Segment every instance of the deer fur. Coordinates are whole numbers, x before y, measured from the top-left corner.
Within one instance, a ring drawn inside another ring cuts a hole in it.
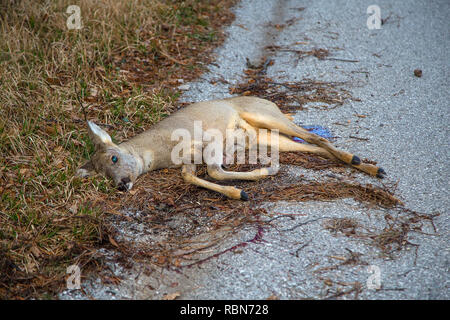
[[[245,131],[264,129],[279,130],[278,148],[279,152],[295,151],[311,153],[332,159],[337,159],[370,175],[382,178],[385,174],[383,169],[371,164],[363,163],[356,155],[337,149],[326,139],[310,132],[292,122],[292,118],[288,115],[283,114],[275,104],[267,100],[254,97],[245,96],[225,99],[200,102],[192,104],[176,112],[153,126],[148,130],[125,142],[118,144],[113,143],[109,134],[92,122],[88,121],[88,129],[89,135],[95,147],[95,152],[89,161],[80,168],[76,174],[85,177],[97,172],[111,178],[116,186],[123,191],[130,190],[138,177],[147,172],[164,168],[181,167],[181,174],[186,182],[221,193],[230,198],[235,199],[248,200],[248,196],[244,191],[231,186],[224,186],[204,180],[196,176],[196,164],[188,163],[176,164],[172,161],[171,152],[178,142],[171,139],[174,129],[182,128],[194,135],[194,121],[201,121],[203,125],[203,130],[214,129],[226,136],[226,130],[236,130],[241,129]],[[224,170],[220,160],[207,165],[207,172],[210,177],[217,180],[257,180],[274,174],[278,171],[272,168],[262,168],[247,172],[233,172]],[[248,141],[261,146],[271,147],[271,140],[266,136],[257,134],[255,141]],[[291,137],[297,137],[305,140],[307,144],[293,141]]]

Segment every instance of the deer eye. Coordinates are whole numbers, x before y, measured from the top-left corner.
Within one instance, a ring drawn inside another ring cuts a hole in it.
[[[115,156],[111,156],[113,157],[111,159],[113,163],[116,163],[118,160],[119,159]]]

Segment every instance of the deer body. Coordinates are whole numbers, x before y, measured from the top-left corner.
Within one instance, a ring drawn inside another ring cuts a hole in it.
[[[381,178],[385,175],[384,170],[373,165],[361,162],[359,158],[349,153],[335,148],[329,141],[306,130],[296,125],[270,101],[254,97],[238,97],[232,98],[194,103],[178,111],[156,124],[151,128],[127,141],[117,145],[113,143],[108,134],[92,122],[88,122],[89,135],[94,143],[96,151],[90,160],[78,170],[78,175],[87,176],[96,171],[110,177],[119,188],[125,191],[131,189],[137,177],[149,171],[165,168],[181,166],[183,178],[189,183],[222,193],[231,198],[247,200],[248,196],[244,191],[231,186],[223,186],[198,178],[195,174],[196,165],[191,163],[175,164],[172,157],[172,150],[178,144],[178,140],[173,140],[172,133],[177,129],[188,131],[191,137],[195,137],[195,122],[201,122],[203,132],[213,129],[221,133],[224,138],[227,130],[238,130],[249,131],[254,130],[257,134],[255,140],[248,140],[249,144],[264,145],[271,148],[271,141],[267,136],[258,134],[259,129],[279,130],[278,148],[280,152],[289,151],[297,151],[313,153],[332,159],[338,159],[350,165],[371,175]],[[207,165],[209,175],[213,178],[219,180],[241,179],[246,180],[257,180],[276,173],[272,168],[262,168],[247,172],[232,172],[223,170],[221,160]],[[291,139],[294,135],[308,142],[308,144],[297,143]],[[193,144],[198,143],[204,145],[204,141],[192,141]]]
[[[128,149],[134,149],[142,156],[149,150],[152,154],[150,157],[142,157],[148,161],[145,164],[144,172],[169,167],[180,166],[172,164],[171,157],[171,151],[179,141],[171,140],[172,133],[175,129],[180,128],[186,129],[194,138],[194,121],[201,121],[203,130],[216,129],[225,134],[226,129],[238,128],[239,113],[233,108],[233,104],[222,101],[213,101],[209,102],[201,102],[190,105],[178,111],[156,124],[148,130],[119,145]]]

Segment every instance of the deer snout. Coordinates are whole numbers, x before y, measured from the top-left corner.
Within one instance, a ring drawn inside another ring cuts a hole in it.
[[[127,191],[131,189],[133,185],[129,177],[124,177],[126,178],[122,178],[118,184],[118,189],[121,191]]]

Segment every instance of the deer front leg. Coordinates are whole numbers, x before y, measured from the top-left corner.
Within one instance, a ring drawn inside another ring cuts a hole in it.
[[[230,186],[222,186],[205,180],[200,178],[195,175],[196,171],[196,165],[191,164],[187,164],[182,166],[182,174],[184,181],[204,188],[218,192],[232,199],[238,199],[246,201],[248,200],[248,196],[243,190]]]
[[[208,175],[213,178],[217,180],[250,180],[255,181],[268,176],[276,174],[278,170],[278,167],[269,167],[257,169],[247,172],[241,172],[225,171],[219,164],[207,165]]]

